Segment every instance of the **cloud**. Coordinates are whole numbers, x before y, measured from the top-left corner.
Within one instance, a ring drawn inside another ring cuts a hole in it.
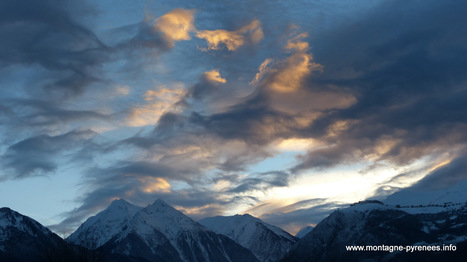
[[[72,12],[78,10],[69,10],[67,4],[57,5],[55,1],[42,1],[38,3],[34,1],[22,1],[20,2],[6,2],[1,4],[0,18],[0,37],[5,40],[0,43],[0,68],[16,64],[25,66],[33,64],[39,65],[53,75],[53,80],[42,86],[55,92],[59,92],[67,96],[82,94],[87,86],[100,80],[95,70],[107,59],[107,47],[96,37],[92,31],[73,20]]]
[[[10,124],[17,125],[24,125],[30,127],[55,127],[65,123],[76,121],[82,121],[92,119],[110,121],[110,116],[96,111],[88,110],[78,110],[65,108],[65,105],[58,102],[39,99],[12,99],[8,100],[0,100],[8,110],[10,117]]]
[[[70,154],[87,144],[92,143],[91,140],[96,134],[89,130],[75,130],[68,133],[55,136],[43,135],[32,137],[26,139],[9,146],[6,152],[2,157],[2,164],[6,169],[6,178],[17,179],[23,179],[31,176],[46,175],[54,172],[59,165],[60,160],[56,157],[66,152]]]
[[[426,191],[430,191],[437,190],[449,187],[455,184],[467,179],[466,167],[467,167],[466,156],[465,151],[463,154],[448,163],[437,168],[409,188],[411,190]]]
[[[209,81],[214,82],[221,83],[225,83],[227,82],[226,79],[222,78],[218,70],[215,69],[204,73],[205,78]]]
[[[288,176],[290,175],[282,171],[271,171],[267,172],[254,175],[256,176],[251,175],[244,179],[242,179],[237,182],[239,185],[234,188],[228,190],[228,192],[237,193],[252,193],[252,191],[266,191],[274,187],[284,187],[288,186]]]
[[[320,222],[325,218],[333,211],[338,208],[343,208],[349,205],[344,204],[334,203],[328,203],[324,204],[318,205],[308,208],[302,209],[296,209],[292,211],[283,213],[278,210],[261,216],[259,217],[266,222],[280,227],[292,234],[295,234],[302,228],[309,225],[314,225],[314,226]]]
[[[190,40],[190,32],[195,30],[193,23],[195,10],[175,9],[171,11],[156,19],[154,23],[154,30],[162,33],[165,39],[169,42],[171,47],[173,47],[175,41]]]
[[[220,29],[216,30],[200,30],[196,31],[196,36],[207,41],[209,50],[219,50],[224,46],[230,51],[234,51],[246,43],[257,44],[263,39],[264,35],[259,20],[254,20],[247,25],[237,30],[233,31],[229,31]]]
[[[378,186],[387,191],[417,180],[429,171],[429,167],[445,152],[451,152],[450,159],[460,158],[466,145],[465,69],[465,28],[465,4],[430,1],[426,4],[405,2],[400,5],[385,3],[360,12],[358,16],[347,15],[348,20],[327,26],[316,35],[314,29],[319,19],[310,16],[292,17],[276,15],[289,8],[303,15],[308,9],[277,2],[264,4],[269,8],[244,2],[234,6],[225,5],[223,13],[202,11],[214,11],[218,8],[203,4],[196,12],[196,28],[235,28],[242,21],[254,21],[238,30],[197,30],[194,25],[194,11],[190,9],[176,9],[155,20],[147,19],[133,26],[135,31],[122,41],[123,55],[117,50],[118,64],[134,64],[132,80],[124,79],[127,73],[115,74],[115,78],[133,88],[126,99],[127,112],[126,124],[136,127],[150,125],[136,134],[123,137],[104,151],[104,161],[89,169],[79,207],[71,211],[60,226],[78,225],[80,220],[104,207],[116,196],[143,205],[161,197],[197,217],[215,214],[256,205],[252,210],[271,223],[295,230],[298,226],[316,223],[340,204],[327,200],[311,200],[288,205],[268,202],[261,197],[272,187],[288,187],[290,177],[307,176],[307,169],[327,169],[341,165],[362,167],[362,176],[384,167],[404,168],[420,161],[422,166],[403,171],[398,181],[389,179]],[[294,166],[262,173],[251,172],[250,167],[283,151],[297,158]],[[463,177],[448,174],[462,169],[460,162],[453,160],[451,171],[440,167],[433,179],[444,186]],[[93,111],[67,112],[71,114],[55,119],[87,119]],[[205,40],[209,50],[228,50],[228,55],[222,52],[200,52],[195,45]],[[176,78],[184,87],[171,86],[171,78]],[[3,115],[19,112],[3,106]],[[196,39],[175,45],[177,41],[189,40],[194,34],[202,40]],[[259,12],[244,12],[245,5]],[[153,80],[166,84],[154,88]],[[27,116],[32,115],[41,107],[35,106]],[[162,56],[153,56],[153,52],[167,52]],[[300,26],[289,26],[294,18]],[[97,77],[86,86],[98,83]],[[193,2],[185,8],[195,8]],[[47,165],[36,169],[47,170]]]
[[[342,204],[319,198],[320,199],[309,199],[303,200],[289,204],[271,201],[262,202],[251,208],[245,211],[245,213],[249,213],[260,218],[261,219],[266,222],[280,227],[290,233],[293,234],[297,233],[303,227],[310,225],[314,226],[331,213],[333,210],[347,206],[346,204]]]
[[[458,3],[442,3],[431,2],[422,7],[415,3],[406,3],[402,6],[395,7],[385,3],[355,22],[344,25],[315,41],[314,46],[319,47],[314,50],[315,59],[326,65],[322,73],[315,76],[313,88],[332,86],[345,90],[355,96],[356,100],[350,106],[336,109],[321,115],[310,124],[306,134],[327,143],[327,148],[310,152],[302,158],[293,171],[334,166],[371,158],[376,162],[383,162],[398,166],[408,165],[428,155],[434,155],[444,151],[451,151],[455,147],[465,147],[467,141],[461,130],[465,127],[465,106],[459,101],[465,98],[466,93],[464,87],[465,77],[457,70],[465,66],[465,62],[457,59],[465,54],[466,50],[461,43],[465,43],[466,39],[455,37],[464,32],[463,28],[451,25],[465,24],[465,19],[459,10],[466,10],[466,5]],[[404,18],[402,13],[410,9],[418,11]],[[383,33],[377,29],[386,28]]]
[[[174,86],[168,89],[165,85],[153,90],[148,90],[144,95],[145,104],[139,106],[135,106],[130,109],[129,115],[127,121],[128,126],[141,126],[152,125],[156,124],[159,120],[161,116],[169,112],[175,112],[173,113],[181,112],[181,106],[177,104],[185,94],[184,86]]]
[[[307,48],[301,48],[290,47],[286,44],[288,57],[282,60],[276,60],[268,59],[260,65],[258,74],[255,81],[256,87],[254,92],[219,113],[216,112],[210,115],[203,115],[194,111],[189,120],[194,124],[203,127],[207,132],[212,133],[225,139],[237,139],[246,141],[250,144],[265,146],[283,139],[309,137],[306,130],[311,122],[326,110],[346,108],[355,103],[355,97],[344,90],[338,90],[331,88],[323,88],[314,92],[310,78],[313,71],[323,68],[318,64],[311,61],[312,57]],[[288,41],[300,46],[302,36],[296,37],[292,36],[292,40]],[[198,85],[199,89],[203,88],[209,85]]]
[[[205,72],[201,75],[198,83],[192,86],[188,91],[184,99],[183,103],[187,103],[186,99],[192,98],[198,100],[204,100],[208,97],[212,97],[216,91],[218,91],[220,85],[224,84],[228,81],[220,75],[219,69],[213,69],[213,70]]]
[[[256,74],[254,79],[250,82],[249,83],[250,85],[254,85],[258,83],[269,70],[268,66],[273,60],[270,58],[268,58],[261,64],[258,70],[258,73]]]
[[[301,38],[306,37],[306,34],[300,34],[287,42],[286,46],[283,48],[294,52],[291,56],[284,61],[281,62],[271,69],[270,77],[267,81],[267,85],[275,91],[283,93],[293,92],[302,87],[306,76],[308,76],[313,70],[322,70],[322,65],[311,62],[313,58],[311,54],[307,53],[308,49],[308,43],[300,40]]]

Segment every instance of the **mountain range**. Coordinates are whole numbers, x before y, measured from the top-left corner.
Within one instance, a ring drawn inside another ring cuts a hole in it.
[[[214,233],[167,204],[161,200],[157,200],[152,204],[144,208],[137,207],[123,200],[116,200],[105,210],[84,222],[76,231],[67,238],[67,242],[108,253],[121,255],[122,261],[125,256],[138,261],[258,261],[254,255],[247,249],[225,236]]]
[[[160,199],[145,208],[133,205],[122,199],[113,201],[106,209],[85,221],[77,230],[64,240],[36,221],[8,208],[0,208],[0,261],[133,261],[259,261],[263,262],[286,261],[464,261],[467,256],[467,202],[457,201],[467,193],[465,182],[449,188],[428,193],[407,190],[403,190],[390,196],[384,201],[371,200],[363,201],[335,211],[314,227],[306,227],[295,237],[281,229],[249,215],[221,216],[207,218],[196,222]],[[414,251],[426,247],[433,249],[439,248],[439,251]],[[403,250],[388,250],[387,247],[403,247]],[[381,246],[387,249],[377,251]]]

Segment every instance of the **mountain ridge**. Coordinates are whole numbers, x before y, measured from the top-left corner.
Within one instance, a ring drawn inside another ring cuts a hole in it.
[[[467,205],[456,209],[433,214],[411,214],[396,208],[388,206],[378,201],[362,201],[347,208],[336,210],[323,220],[309,233],[303,237],[281,261],[360,261],[364,260],[373,261],[413,261],[414,257],[403,253],[351,251],[346,250],[346,246],[375,246],[382,245],[407,246],[422,245],[439,246],[453,244],[459,245],[459,252],[450,254],[446,253],[415,254],[424,260],[433,261],[429,256],[440,259],[447,255],[453,261],[464,261],[460,258],[467,253],[467,224],[463,223],[467,220]]]
[[[159,199],[144,208],[133,206],[126,201],[116,200],[106,209],[98,214],[92,219],[88,220],[73,233],[66,241],[77,244],[89,241],[87,245],[93,248],[114,254],[130,255],[138,259],[169,261],[258,261],[250,251],[224,236],[214,233],[166,203]],[[102,221],[107,222],[113,220],[109,217],[115,209],[121,213],[110,227],[112,229],[121,228],[121,230],[110,230],[105,234],[101,234],[103,226],[95,221]]]
[[[69,244],[63,239],[35,220],[6,207],[0,209],[0,261],[19,261],[23,262],[36,261],[68,261],[72,262],[83,261],[105,261],[99,253],[89,251],[85,248]]]

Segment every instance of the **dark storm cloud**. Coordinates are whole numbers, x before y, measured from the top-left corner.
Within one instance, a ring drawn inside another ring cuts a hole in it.
[[[0,100],[0,103],[4,104],[4,107],[9,109],[7,112],[9,120],[4,123],[19,126],[23,125],[31,127],[48,127],[57,126],[61,124],[76,121],[81,121],[91,119],[95,119],[107,121],[110,121],[110,116],[102,114],[98,112],[87,110],[72,110],[63,108],[60,102],[36,99],[10,99],[6,101]]]
[[[294,171],[317,167],[327,167],[353,161],[371,154],[376,154],[379,160],[386,160],[398,165],[403,165],[442,148],[447,150],[454,145],[465,145],[467,141],[465,133],[467,110],[466,104],[467,94],[465,84],[467,63],[464,58],[467,54],[467,20],[464,15],[467,5],[461,2],[395,2],[388,1],[358,21],[331,32],[313,43],[315,59],[325,65],[325,70],[314,79],[315,86],[332,85],[348,88],[357,98],[357,102],[349,108],[331,111],[314,121],[308,130],[302,130],[311,136],[335,145],[329,148],[312,152],[302,158],[302,162],[295,167]],[[389,144],[387,150],[377,152],[376,147],[385,143]]]
[[[176,170],[184,166],[183,162],[190,158],[198,160],[188,163],[187,169],[201,173],[213,167],[214,166],[220,170],[227,172],[236,171],[244,171],[246,167],[271,155],[262,146],[258,146],[254,144],[247,144],[248,137],[238,137],[228,138],[217,136],[216,130],[210,129],[199,123],[201,116],[195,113],[189,116],[184,116],[180,114],[170,113],[166,113],[161,118],[151,134],[144,136],[139,135],[120,141],[111,150],[117,150],[128,145],[134,146],[146,151],[149,155],[164,154],[157,162],[164,163],[171,163]],[[177,153],[177,151],[182,151],[193,147],[197,148],[183,153]],[[218,128],[229,128],[221,126]],[[257,137],[261,136],[258,132]],[[235,128],[234,132],[238,132]]]
[[[411,190],[425,191],[436,190],[449,187],[459,182],[463,181],[467,179],[467,156],[464,152],[464,154],[457,158],[453,160],[448,164],[444,166],[440,167],[436,169],[421,180],[409,188]]]
[[[190,98],[192,98],[198,100],[205,98],[213,93],[219,89],[219,83],[217,83],[211,79],[210,80],[208,76],[205,72],[201,77],[199,82],[191,87],[187,93],[185,99]]]
[[[290,126],[296,124],[292,117],[282,112],[276,111],[267,105],[267,99],[261,94],[254,94],[252,97],[239,104],[230,107],[228,111],[210,115],[202,115],[195,112],[190,116],[190,122],[202,127],[208,132],[224,139],[237,139],[247,141],[253,145],[265,145],[287,133]]]
[[[3,1],[0,6],[0,36],[2,40],[0,44],[0,66],[5,67],[14,64],[19,64],[27,66],[37,64],[50,71],[56,80],[51,81],[43,87],[61,91],[66,95],[72,95],[81,94],[88,85],[99,80],[93,71],[106,59],[103,51],[106,47],[102,44],[92,31],[76,22],[67,8],[68,1]]]
[[[9,146],[6,152],[2,157],[2,163],[8,170],[12,170],[11,174],[6,177],[16,178],[16,179],[39,175],[44,175],[52,172],[56,170],[59,164],[56,156],[63,152],[71,150],[78,146],[82,146],[90,142],[91,138],[96,135],[94,132],[87,130],[76,130],[65,134],[56,136],[42,135],[37,136],[26,139]]]
[[[126,178],[151,177],[155,177],[170,178],[189,182],[191,176],[195,173],[191,170],[177,170],[172,167],[157,163],[144,161],[129,161],[127,162],[122,162],[112,167],[102,169],[100,168],[94,168],[88,171],[86,176],[91,180],[96,180],[100,184],[114,183],[115,180],[120,180],[124,181]]]
[[[103,113],[97,109],[102,107],[94,105],[83,109],[80,103],[93,104],[84,95],[87,91],[98,92],[108,92],[112,85],[112,80],[108,79],[102,67],[106,63],[116,63],[123,59],[128,50],[149,49],[166,50],[169,46],[159,32],[152,30],[150,21],[144,21],[137,25],[137,34],[129,39],[125,39],[111,47],[104,45],[92,30],[79,22],[95,14],[93,8],[83,3],[78,4],[68,1],[49,0],[45,1],[4,1],[0,5],[0,68],[6,76],[11,72],[18,76],[7,77],[2,83],[0,105],[1,126],[4,130],[3,142],[11,143],[16,140],[33,141],[38,138],[54,137],[57,132],[66,133],[77,126],[87,128],[90,124],[105,125],[116,119],[112,113]],[[10,148],[7,153],[8,158],[3,162],[10,171],[18,173],[9,175],[13,178],[28,176],[34,174],[46,174],[56,170],[59,160],[60,154],[52,154],[25,161],[18,159],[23,153],[26,157],[27,152],[17,152]],[[82,154],[92,155],[81,150]],[[125,57],[131,60],[137,57]],[[23,136],[33,134],[28,138]],[[77,151],[80,145],[75,145]]]
[[[158,48],[162,50],[168,50],[171,46],[170,42],[164,39],[161,33],[157,31],[155,31],[154,26],[151,21],[143,21],[133,26],[136,30],[136,31],[130,39],[121,42],[117,44],[117,47],[129,52],[135,51],[141,49],[141,48],[145,49],[149,49]]]

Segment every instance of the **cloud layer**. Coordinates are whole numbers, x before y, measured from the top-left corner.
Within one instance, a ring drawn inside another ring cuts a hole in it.
[[[270,222],[295,230],[302,225],[313,224],[332,209],[343,204],[336,199],[312,196],[310,192],[291,198],[298,180],[306,183],[318,172],[329,173],[324,182],[331,184],[337,179],[330,170],[342,169],[356,178],[363,176],[375,179],[366,195],[379,197],[405,186],[426,187],[433,180],[441,187],[463,180],[462,170],[466,144],[466,55],[467,5],[460,2],[406,2],[376,1],[373,6],[350,7],[339,1],[301,1],[294,3],[267,1],[212,4],[200,1],[155,6],[149,3],[136,15],[121,18],[117,14],[132,7],[121,4],[96,3],[88,5],[57,1],[24,1],[0,4],[0,56],[0,128],[4,134],[0,149],[2,154],[0,183],[40,176],[75,176],[80,182],[80,193],[71,209],[61,211],[62,222],[52,227],[58,232],[69,232],[87,217],[104,207],[114,198],[124,198],[141,206],[161,197],[196,218],[233,212],[252,212]],[[60,173],[72,163],[80,163],[80,167],[69,173]],[[290,189],[290,195],[274,196],[275,189]]]

